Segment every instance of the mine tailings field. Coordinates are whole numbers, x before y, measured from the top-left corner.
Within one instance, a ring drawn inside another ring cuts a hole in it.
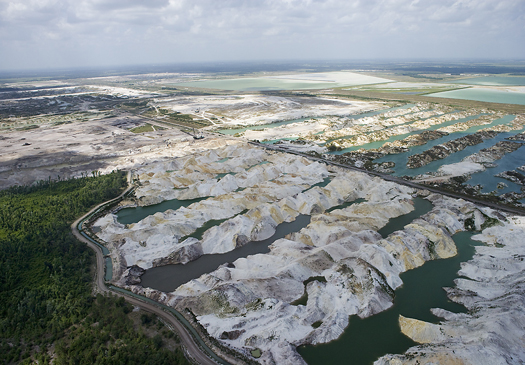
[[[452,258],[429,261],[422,266],[408,271],[402,274],[403,286],[396,290],[394,304],[390,309],[367,318],[362,319],[357,316],[352,316],[348,327],[340,338],[327,344],[300,347],[298,351],[309,364],[339,364],[351,358],[354,364],[370,364],[379,357],[388,353],[402,353],[417,344],[400,332],[399,315],[434,323],[438,323],[438,318],[431,313],[430,308],[442,308],[455,313],[467,312],[462,305],[450,301],[442,287],[452,287],[461,263],[470,260],[475,252],[474,247],[477,243],[469,238],[473,235],[468,232],[461,232],[452,237],[458,249],[458,254]],[[142,286],[168,292],[172,291],[181,285],[206,273],[214,271],[220,265],[230,263],[241,257],[269,251],[268,245],[290,233],[299,231],[310,223],[310,216],[300,215],[293,222],[280,224],[272,237],[261,242],[252,242],[225,254],[205,255],[196,260],[185,265],[168,265],[149,269],[142,277]],[[427,199],[414,198],[414,211],[396,218],[391,219],[387,225],[378,231],[383,238],[400,229],[431,210],[433,206]],[[143,216],[144,212],[138,208],[129,208],[128,215],[134,211],[139,216]],[[138,217],[128,216],[128,219],[135,221]]]

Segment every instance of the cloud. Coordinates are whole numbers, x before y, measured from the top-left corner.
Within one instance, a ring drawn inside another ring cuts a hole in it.
[[[317,58],[340,58],[403,57],[408,58],[443,57],[483,57],[488,50],[497,50],[500,57],[525,58],[525,50],[522,43],[525,38],[525,2],[520,0],[290,0],[27,0],[0,0],[0,46],[3,56],[0,60],[0,69],[13,68],[17,66],[38,67],[68,66],[71,60],[101,64],[106,62],[129,63],[130,55],[134,55],[133,62],[179,62],[203,60]],[[56,60],[51,64],[47,60]]]

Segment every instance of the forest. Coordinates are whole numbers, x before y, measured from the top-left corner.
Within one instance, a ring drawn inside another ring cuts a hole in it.
[[[40,363],[71,364],[137,364],[146,362],[154,364],[186,364],[187,360],[178,346],[174,351],[164,348],[162,336],[147,336],[141,326],[135,326],[129,315],[133,308],[122,299],[110,296],[92,296],[92,284],[95,255],[86,245],[76,240],[70,230],[71,223],[95,205],[115,197],[127,186],[125,173],[117,171],[109,174],[58,181],[41,181],[31,186],[17,186],[0,192],[0,364],[30,363],[36,360]]]

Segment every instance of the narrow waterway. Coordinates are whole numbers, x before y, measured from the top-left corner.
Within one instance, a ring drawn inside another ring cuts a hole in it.
[[[374,149],[382,147],[385,143],[400,140],[412,135],[419,134],[425,131],[431,131],[435,130],[455,124],[459,123],[463,123],[473,119],[476,119],[484,114],[480,114],[455,120],[448,121],[440,124],[436,124],[428,127],[429,128],[414,131],[404,134],[396,135],[392,136],[387,139],[368,143],[361,145],[354,146],[344,149],[340,151],[329,152],[330,154],[334,154],[339,155],[348,152],[354,151],[362,148],[367,150]],[[473,132],[479,129],[484,128],[490,125],[485,125],[482,127],[473,127],[469,132]],[[399,126],[395,126],[385,129],[391,129]],[[342,139],[353,137],[349,136]],[[414,122],[412,122],[405,124],[410,124]],[[430,119],[429,117],[424,119]],[[514,117],[513,115],[511,121]]]
[[[404,123],[391,125],[384,128],[383,130],[388,130],[393,128],[397,128],[397,127],[409,125],[415,122],[414,120],[411,120]],[[338,138],[329,139],[324,143],[320,144],[323,146],[331,142],[343,139],[347,139],[352,137],[354,135],[344,135],[346,136],[336,137]],[[409,116],[413,114],[424,112],[429,112],[434,110],[432,109],[425,109],[427,110],[422,110],[405,114],[401,115],[404,116]],[[442,116],[443,114],[437,114],[439,115],[435,115],[428,117],[418,119],[421,121],[428,119]],[[378,131],[376,130],[370,130],[372,131],[365,132],[360,135],[368,135],[372,133],[376,133]],[[449,114],[451,113],[447,113],[445,114]],[[316,133],[319,134],[321,133]]]
[[[502,118],[500,118],[487,125],[478,126],[474,126],[462,132],[455,132],[434,140],[429,141],[423,145],[410,147],[409,151],[394,155],[387,155],[373,161],[379,163],[390,161],[395,162],[396,166],[394,168],[396,176],[403,176],[408,174],[412,169],[408,169],[406,166],[409,156],[421,153],[433,147],[464,136],[477,132],[481,129],[511,122],[515,116],[509,115]],[[479,116],[474,116],[469,119],[465,118],[464,122]],[[424,167],[420,168],[424,170]]]
[[[354,119],[358,119],[366,117],[374,116],[380,114],[397,110],[403,109],[407,109],[411,108],[415,106],[415,104],[406,104],[401,106],[383,109],[359,114],[355,114],[347,116],[349,118]]]
[[[514,170],[519,167],[525,164],[524,148],[523,146],[515,151],[507,154],[499,160],[495,161],[496,167],[488,168],[484,171],[472,175],[472,178],[466,182],[466,184],[475,185],[481,184],[483,186],[482,193],[488,193],[497,189],[498,182],[504,183],[508,186],[498,190],[498,193],[505,193],[513,191],[518,193],[521,189],[521,185],[514,183],[510,181],[493,175],[499,174],[504,171]]]
[[[260,253],[265,253],[269,252],[269,245],[278,239],[283,238],[288,234],[293,232],[297,232],[309,224],[311,217],[307,215],[300,215],[292,222],[285,222],[277,226],[275,234],[266,240],[249,242],[243,246],[223,254],[214,254],[204,255],[197,259],[184,265],[180,264],[176,265],[167,265],[149,269],[142,277],[142,286],[148,287],[166,292],[171,292],[183,284],[202,275],[213,271],[223,264],[233,262],[237,259]]]
[[[467,232],[460,232],[453,236],[459,253],[454,257],[426,262],[423,266],[400,274],[404,284],[395,291],[394,305],[388,310],[364,319],[351,315],[349,325],[340,338],[329,343],[314,346],[310,345],[298,348],[298,352],[309,365],[345,364],[362,365],[370,365],[380,357],[389,353],[398,354],[403,353],[410,347],[417,344],[401,333],[398,320],[400,315],[434,323],[438,323],[439,319],[430,312],[430,308],[442,308],[457,313],[467,311],[463,306],[453,302],[448,299],[442,287],[453,287],[461,262],[465,262],[471,259],[475,252],[474,246],[481,244],[471,240],[472,233]]]
[[[152,215],[158,212],[163,212],[170,209],[172,210],[176,210],[182,207],[186,207],[194,203],[207,199],[207,197],[198,198],[189,200],[180,200],[176,199],[163,201],[162,203],[146,206],[142,206],[126,208],[122,209],[117,212],[117,219],[119,223],[124,224],[129,224],[136,223],[147,217],[147,216]]]
[[[342,204],[335,206],[326,210],[324,213],[329,213],[335,210],[340,209],[344,209],[352,205],[361,203],[366,201],[366,199],[360,198],[357,199],[352,201],[349,201]]]
[[[422,167],[410,169],[406,165],[409,156],[423,152],[436,145],[470,134],[471,133],[462,132],[454,133],[453,136],[450,135],[428,143],[422,146],[417,146],[412,148],[407,152],[395,155],[388,155],[374,161],[375,162],[382,162],[391,161],[395,163],[393,176],[414,176],[427,173],[435,172],[443,165],[455,163],[459,162],[469,155],[474,154],[485,148],[491,147],[497,143],[506,139],[509,137],[522,132],[523,130],[519,131],[502,132],[492,139],[488,139],[477,145],[469,146],[462,150],[451,154],[443,159],[433,161]]]
[[[414,206],[414,210],[408,213],[395,218],[390,219],[388,223],[382,228],[377,232],[384,238],[396,231],[401,230],[409,223],[432,210],[433,204],[429,200],[419,197],[413,198]]]

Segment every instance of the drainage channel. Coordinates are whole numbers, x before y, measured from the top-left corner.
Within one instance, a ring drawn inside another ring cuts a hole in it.
[[[197,259],[186,264],[167,265],[148,269],[142,277],[141,286],[147,287],[166,292],[172,292],[181,285],[191,280],[198,278],[202,275],[213,271],[223,264],[233,262],[237,259],[260,253],[265,253],[269,252],[269,245],[278,239],[283,238],[289,233],[296,232],[305,227],[310,223],[311,216],[306,215],[300,215],[292,222],[287,222],[279,224],[274,235],[267,239],[262,241],[253,241],[248,243],[229,252],[221,254],[206,254]]]
[[[146,206],[141,206],[130,208],[124,208],[120,210],[116,213],[118,222],[122,224],[131,224],[136,223],[149,216],[154,214],[158,212],[164,212],[170,209],[172,210],[176,210],[182,207],[186,207],[194,203],[199,202],[208,198],[209,197],[204,197],[188,200],[179,200],[177,199],[167,200],[157,204]]]

